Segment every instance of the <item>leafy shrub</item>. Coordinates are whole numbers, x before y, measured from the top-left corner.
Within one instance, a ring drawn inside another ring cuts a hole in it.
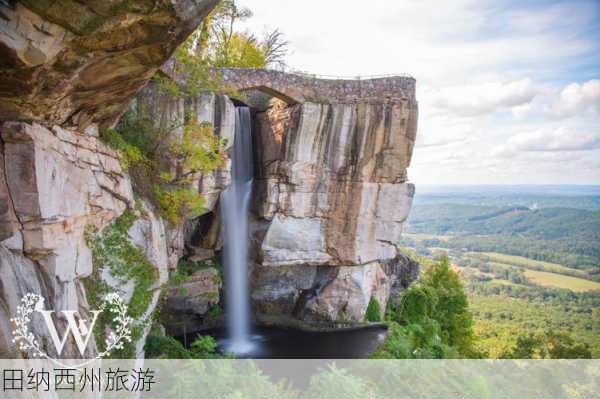
[[[226,140],[215,135],[210,124],[197,122],[195,118],[186,116],[186,121],[181,123],[176,121],[167,126],[158,127],[136,110],[131,108],[124,116],[115,130],[108,129],[102,132],[101,138],[109,145],[121,153],[122,166],[132,177],[134,188],[137,193],[150,200],[152,204],[158,208],[160,215],[172,225],[180,225],[185,220],[199,216],[203,212],[204,200],[192,183],[201,174],[210,172],[224,165]],[[180,128],[182,132],[180,137],[175,134]]]
[[[441,334],[441,330],[439,324],[434,320],[426,318],[420,323],[412,323],[405,325],[401,325],[395,322],[389,322],[388,335],[384,343],[371,356],[371,358],[402,359],[432,359],[455,358],[460,356],[455,348],[447,345],[442,341]]]
[[[179,225],[183,220],[201,215],[204,209],[204,199],[197,191],[190,187],[179,187],[168,189],[155,184],[154,194],[159,206],[161,216],[173,225]]]
[[[128,170],[132,165],[136,165],[144,160],[144,156],[138,147],[129,143],[114,129],[106,129],[102,131],[101,139],[111,147],[121,153],[121,165],[124,170]]]
[[[223,268],[216,258],[199,261],[195,261],[184,257],[179,259],[176,272],[170,276],[174,283],[184,282],[193,274],[198,271],[212,268],[217,271],[214,282],[218,284],[222,281]]]
[[[222,307],[217,304],[215,304],[210,307],[207,313],[207,318],[210,320],[214,320],[221,316],[223,314],[223,310]]]
[[[213,337],[208,335],[199,335],[191,344],[189,349],[185,348],[182,343],[173,337],[162,335],[149,335],[146,341],[145,348],[147,358],[153,358],[164,357],[170,359],[208,359],[231,358],[230,354],[224,355],[217,352],[217,344]]]
[[[217,344],[213,337],[208,335],[203,336],[200,334],[190,346],[190,349],[193,353],[203,355],[209,354],[213,354],[216,352]]]

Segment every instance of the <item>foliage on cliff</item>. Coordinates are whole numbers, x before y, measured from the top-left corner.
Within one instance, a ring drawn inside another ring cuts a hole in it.
[[[135,109],[130,109],[120,122],[116,130],[109,129],[102,132],[102,138],[110,145],[121,152],[124,167],[126,167],[132,177],[135,191],[151,201],[159,210],[162,216],[173,225],[178,225],[187,219],[200,215],[203,211],[203,199],[192,183],[201,174],[210,172],[224,165],[226,141],[215,135],[210,124],[197,122],[195,118],[187,116],[185,121],[164,127],[155,127],[149,119],[141,115]]]
[[[207,123],[199,123],[193,115],[186,115],[183,121],[171,122],[169,126],[155,124],[133,107],[124,116],[115,130],[109,129],[102,132],[102,138],[122,154],[123,167],[129,170],[136,192],[149,199],[160,211],[162,216],[173,225],[180,225],[184,220],[199,216],[203,211],[203,199],[191,183],[202,174],[208,173],[224,165],[226,142],[215,135],[211,125]],[[262,68],[268,65],[282,64],[287,51],[287,43],[280,32],[276,30],[268,33],[263,40],[259,40],[252,34],[238,29],[239,22],[251,17],[251,11],[237,6],[235,1],[224,0],[214,9],[199,28],[177,49],[172,60],[172,67],[175,75],[185,76],[185,85],[180,85],[166,76],[159,75],[155,78],[163,92],[173,97],[195,97],[202,91],[223,92],[219,76],[214,72],[217,67],[247,67]],[[226,93],[237,97],[238,93]]]
[[[87,243],[92,252],[94,269],[91,276],[83,280],[86,291],[86,298],[91,307],[97,309],[103,296],[109,292],[111,288],[105,283],[101,276],[102,271],[106,271],[113,277],[124,283],[129,281],[133,282],[133,290],[128,303],[128,314],[135,322],[132,331],[132,338],[134,342],[141,337],[144,324],[141,320],[145,314],[151,302],[153,293],[152,289],[157,280],[157,270],[147,258],[141,249],[131,242],[128,236],[128,231],[136,220],[133,211],[125,211],[119,218],[101,231],[88,230],[86,236]],[[100,351],[104,350],[104,337],[106,326],[113,327],[111,324],[110,311],[101,313],[94,329],[97,344]],[[122,349],[112,354],[114,358],[130,358],[135,357],[135,350],[131,342]]]
[[[386,317],[390,325],[389,337],[372,357],[378,358],[435,358],[478,357],[473,348],[474,337],[472,316],[468,308],[468,300],[458,274],[451,269],[448,257],[443,257],[437,262],[430,265],[415,285],[405,291],[399,300],[391,300]]]
[[[223,0],[205,19],[199,29],[192,33],[189,37],[176,51],[172,59],[171,72],[177,76],[185,76],[185,85],[180,85],[167,77],[158,74],[155,79],[166,92],[173,96],[195,96],[201,91],[224,92],[219,76],[215,68],[231,67],[236,68],[257,68],[276,67],[283,68],[285,64],[285,58],[288,52],[288,43],[281,32],[277,29],[265,33],[264,37],[260,38],[248,31],[243,31],[238,28],[239,23],[252,17],[252,11],[247,8],[238,6],[234,0]],[[236,93],[225,93],[235,97],[240,96]]]

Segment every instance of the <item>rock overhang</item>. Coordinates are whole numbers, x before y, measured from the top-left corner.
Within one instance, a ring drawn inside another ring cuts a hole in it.
[[[114,124],[127,107],[127,103],[149,80],[189,33],[193,31],[219,0],[186,0],[153,2],[137,1],[106,2],[102,1],[85,2],[34,0],[24,0],[19,2],[0,2],[0,121],[34,121],[49,126],[75,127],[81,130],[94,123],[105,126]]]

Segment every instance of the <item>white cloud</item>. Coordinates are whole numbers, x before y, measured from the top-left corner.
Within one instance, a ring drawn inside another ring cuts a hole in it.
[[[507,12],[507,22],[511,28],[520,32],[541,32],[551,29],[566,28],[568,29],[573,26],[581,26],[591,22],[595,17],[597,5],[590,3],[585,3],[581,2],[576,9],[572,4],[566,2],[564,3],[551,4],[544,5],[543,9],[536,7],[528,9],[519,9]]]
[[[459,116],[476,116],[495,112],[499,110],[525,105],[531,102],[538,92],[529,78],[519,80],[505,83],[491,82],[474,85],[449,87],[440,90],[433,101],[434,106],[440,108],[445,109]]]
[[[561,91],[559,99],[553,104],[551,109],[554,114],[562,117],[567,116],[571,116],[588,112],[600,112],[600,80],[594,79],[581,84],[573,83],[567,86]]]
[[[517,134],[509,138],[506,144],[495,148],[491,152],[492,156],[509,158],[517,155],[521,152],[562,152],[585,151],[600,148],[600,132],[596,133],[584,132],[576,132],[569,128],[561,127],[553,130],[543,129],[539,129],[535,131]]]
[[[560,119],[569,118],[575,116],[583,116],[581,117],[600,115],[600,79],[592,79],[582,83],[571,83],[561,89],[545,89],[539,92],[534,101],[518,106],[512,108],[512,112],[515,117],[519,119],[525,119],[529,117],[538,116],[556,119]]]
[[[532,102],[528,102],[530,103],[527,103],[515,106],[511,109],[513,116],[518,119],[523,119],[532,114],[533,112],[533,107]]]
[[[474,128],[471,123],[453,118],[443,115],[436,115],[425,113],[419,126],[419,131],[417,137],[416,145],[418,148],[439,147],[460,143],[464,143],[475,134]]]

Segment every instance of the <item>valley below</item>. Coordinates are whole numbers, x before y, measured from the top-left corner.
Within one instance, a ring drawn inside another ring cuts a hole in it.
[[[589,345],[594,358],[600,357],[600,191],[599,187],[557,186],[431,186],[417,192],[406,232],[403,236],[402,244],[423,258],[435,259],[441,255],[448,255],[454,269],[458,271],[466,288],[478,338],[478,348],[488,353],[489,357],[499,357],[514,344],[519,334],[534,333],[547,330],[568,332],[572,337]]]

